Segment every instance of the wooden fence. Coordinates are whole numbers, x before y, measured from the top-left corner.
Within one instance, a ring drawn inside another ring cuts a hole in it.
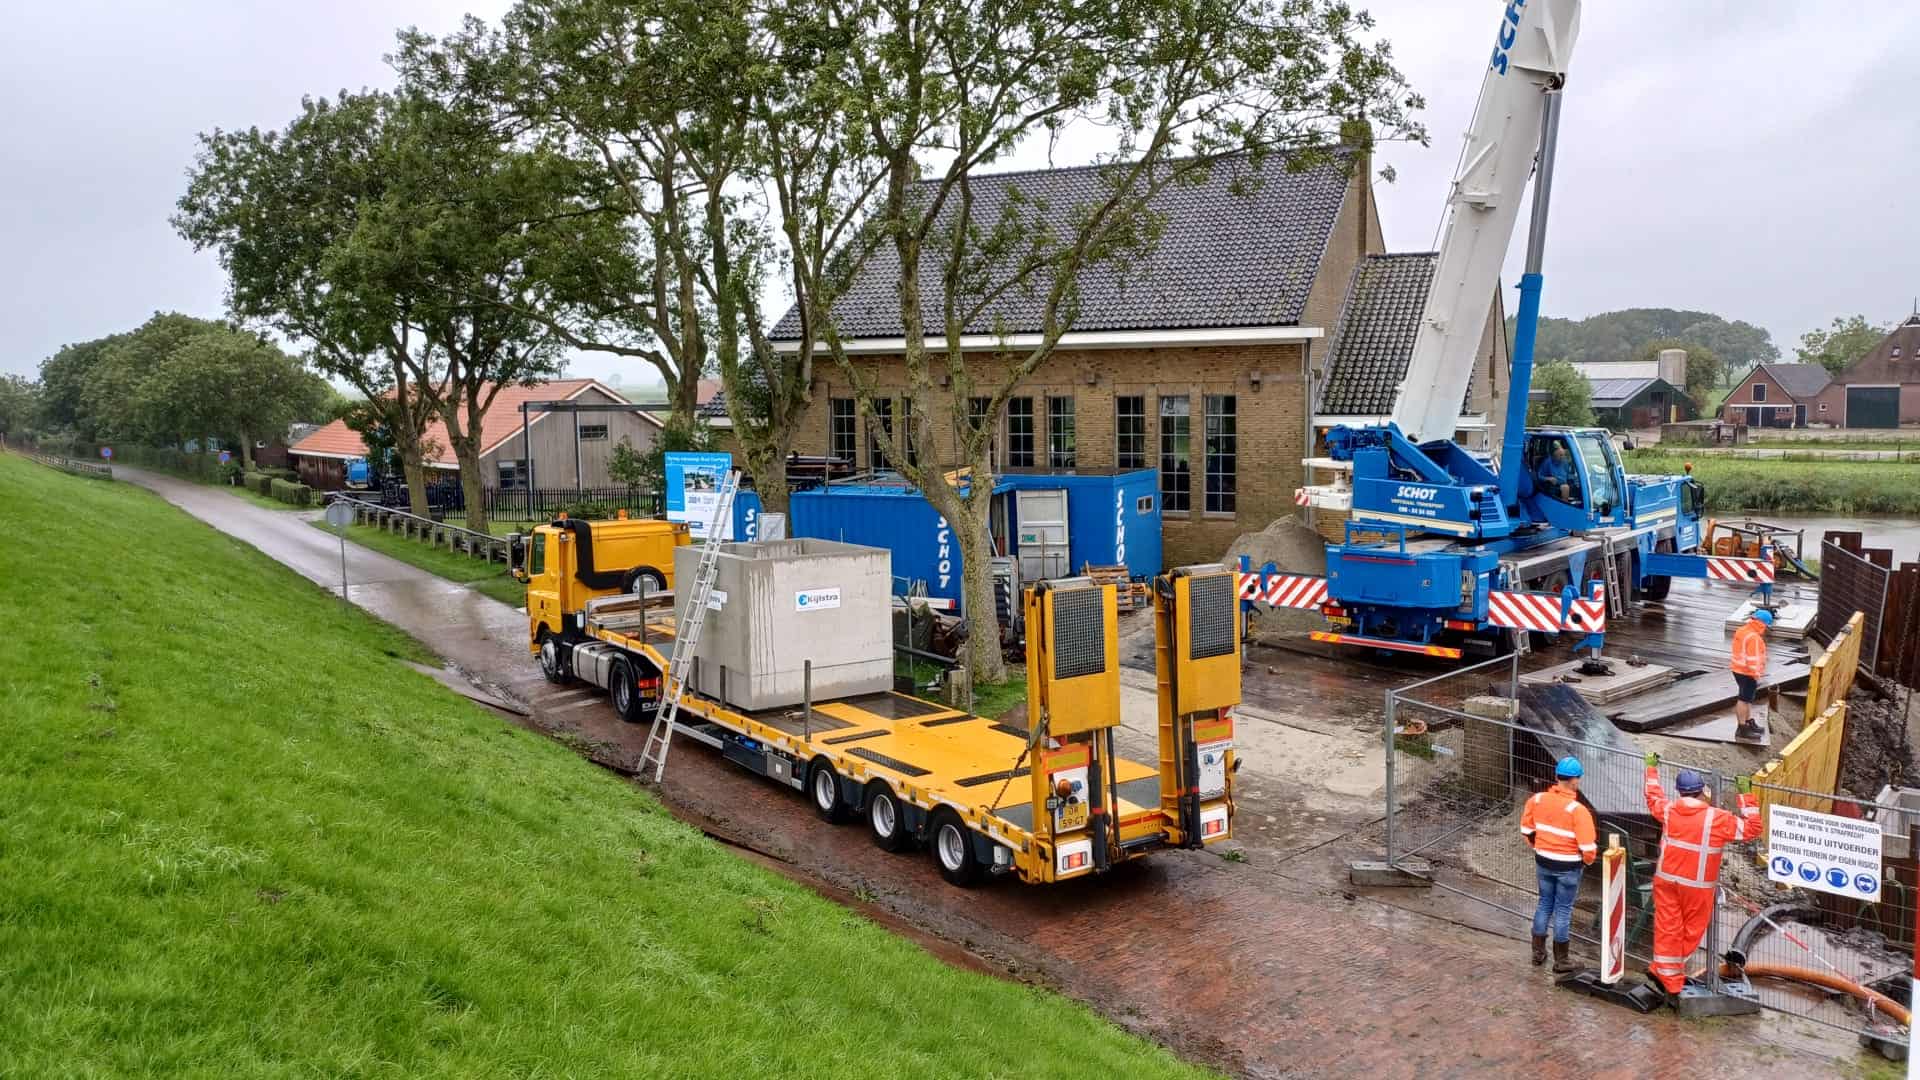
[[[45,466],[74,475],[107,480],[114,479],[110,466],[82,461],[36,452],[29,452],[25,456]]]
[[[1777,804],[1831,814],[1833,800],[1815,793],[1832,793],[1837,785],[1847,706],[1844,701],[1838,701],[1813,720],[1782,750],[1780,755],[1754,774],[1753,781],[1765,824],[1771,806]]]
[[[1857,676],[1864,637],[1864,613],[1856,611],[1841,625],[1828,644],[1826,651],[1811,665],[1808,685],[1804,724],[1809,727],[1834,704],[1845,702]]]

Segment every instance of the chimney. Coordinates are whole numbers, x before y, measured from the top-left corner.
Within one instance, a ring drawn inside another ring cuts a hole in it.
[[[1659,351],[1657,376],[1675,387],[1684,389],[1686,385],[1686,368],[1687,354],[1684,349],[1673,348]]]

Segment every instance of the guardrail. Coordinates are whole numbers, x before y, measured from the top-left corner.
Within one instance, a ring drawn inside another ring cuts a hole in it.
[[[346,504],[352,508],[355,524],[368,525],[454,551],[464,552],[471,557],[504,562],[508,561],[508,543],[506,538],[472,530],[337,492],[327,494],[326,502]]]
[[[102,465],[35,452],[26,452],[25,456],[41,464],[70,474],[94,478],[112,480],[113,476],[110,466]]]

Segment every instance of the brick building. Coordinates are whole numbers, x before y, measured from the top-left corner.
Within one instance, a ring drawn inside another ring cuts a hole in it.
[[[1887,428],[1920,424],[1920,312],[1915,312],[1875,347],[1836,376],[1817,398],[1814,416],[1818,422],[1854,428]]]
[[[1353,303],[1374,294],[1363,271],[1385,247],[1368,175],[1327,164],[1292,172],[1275,160],[1258,169],[1238,160],[1216,167],[1199,183],[1171,186],[1156,199],[1162,226],[1159,245],[1124,270],[1104,266],[1083,274],[1077,322],[994,422],[994,469],[1158,469],[1167,564],[1218,560],[1235,537],[1299,512],[1293,500],[1312,446],[1330,339],[1368,341],[1410,342],[1427,286],[1401,289],[1391,304]],[[834,310],[838,330],[878,387],[905,390],[897,267],[884,247]],[[827,364],[816,369],[813,404],[796,441],[797,452],[851,458],[862,470],[887,467],[844,373]],[[980,176],[971,182],[975,221],[992,222],[1016,199],[1062,220],[1105,193],[1098,166]],[[1042,297],[1011,289],[964,327],[962,346],[989,386],[999,350],[1038,342]],[[919,454],[946,465],[957,457],[952,397],[939,402]],[[1384,378],[1388,397],[1406,368],[1406,353],[1388,345],[1374,368],[1349,367],[1342,383]],[[942,293],[939,259],[932,256],[922,270],[922,290],[930,320],[938,324]],[[791,312],[773,335],[790,343],[799,330]],[[903,415],[903,394],[883,402],[882,414]],[[1495,311],[1488,323],[1496,340],[1501,319]],[[928,349],[945,351],[942,337],[928,339]]]
[[[1826,368],[1813,364],[1783,363],[1757,365],[1729,391],[1722,404],[1721,415],[1724,422],[1752,427],[1803,428],[1811,423],[1836,424],[1841,420],[1820,407],[1820,400],[1832,381]]]

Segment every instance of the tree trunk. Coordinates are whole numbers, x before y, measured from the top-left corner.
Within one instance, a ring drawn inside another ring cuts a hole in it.
[[[254,471],[255,465],[253,450],[253,440],[248,432],[242,431],[239,436],[242,466],[245,471]]]
[[[400,449],[403,473],[408,491],[410,512],[426,517],[429,513],[426,490],[426,470],[416,442],[410,450]]]
[[[672,416],[684,418],[691,424],[697,418],[698,407],[699,379],[697,370],[683,373],[676,388],[678,392],[672,403]]]
[[[479,532],[488,532],[488,519],[480,467],[480,448],[477,434],[454,435],[450,429],[449,436],[459,467],[465,510],[467,528]]]
[[[981,455],[971,462],[973,483],[980,486],[970,488],[971,497],[964,497],[937,475],[929,477],[923,493],[947,521],[959,545],[962,575],[962,595],[970,632],[967,639],[965,661],[975,686],[1001,683],[1007,679],[1007,669],[1000,650],[998,626],[994,603],[991,564],[990,518],[992,478],[988,464]]]

